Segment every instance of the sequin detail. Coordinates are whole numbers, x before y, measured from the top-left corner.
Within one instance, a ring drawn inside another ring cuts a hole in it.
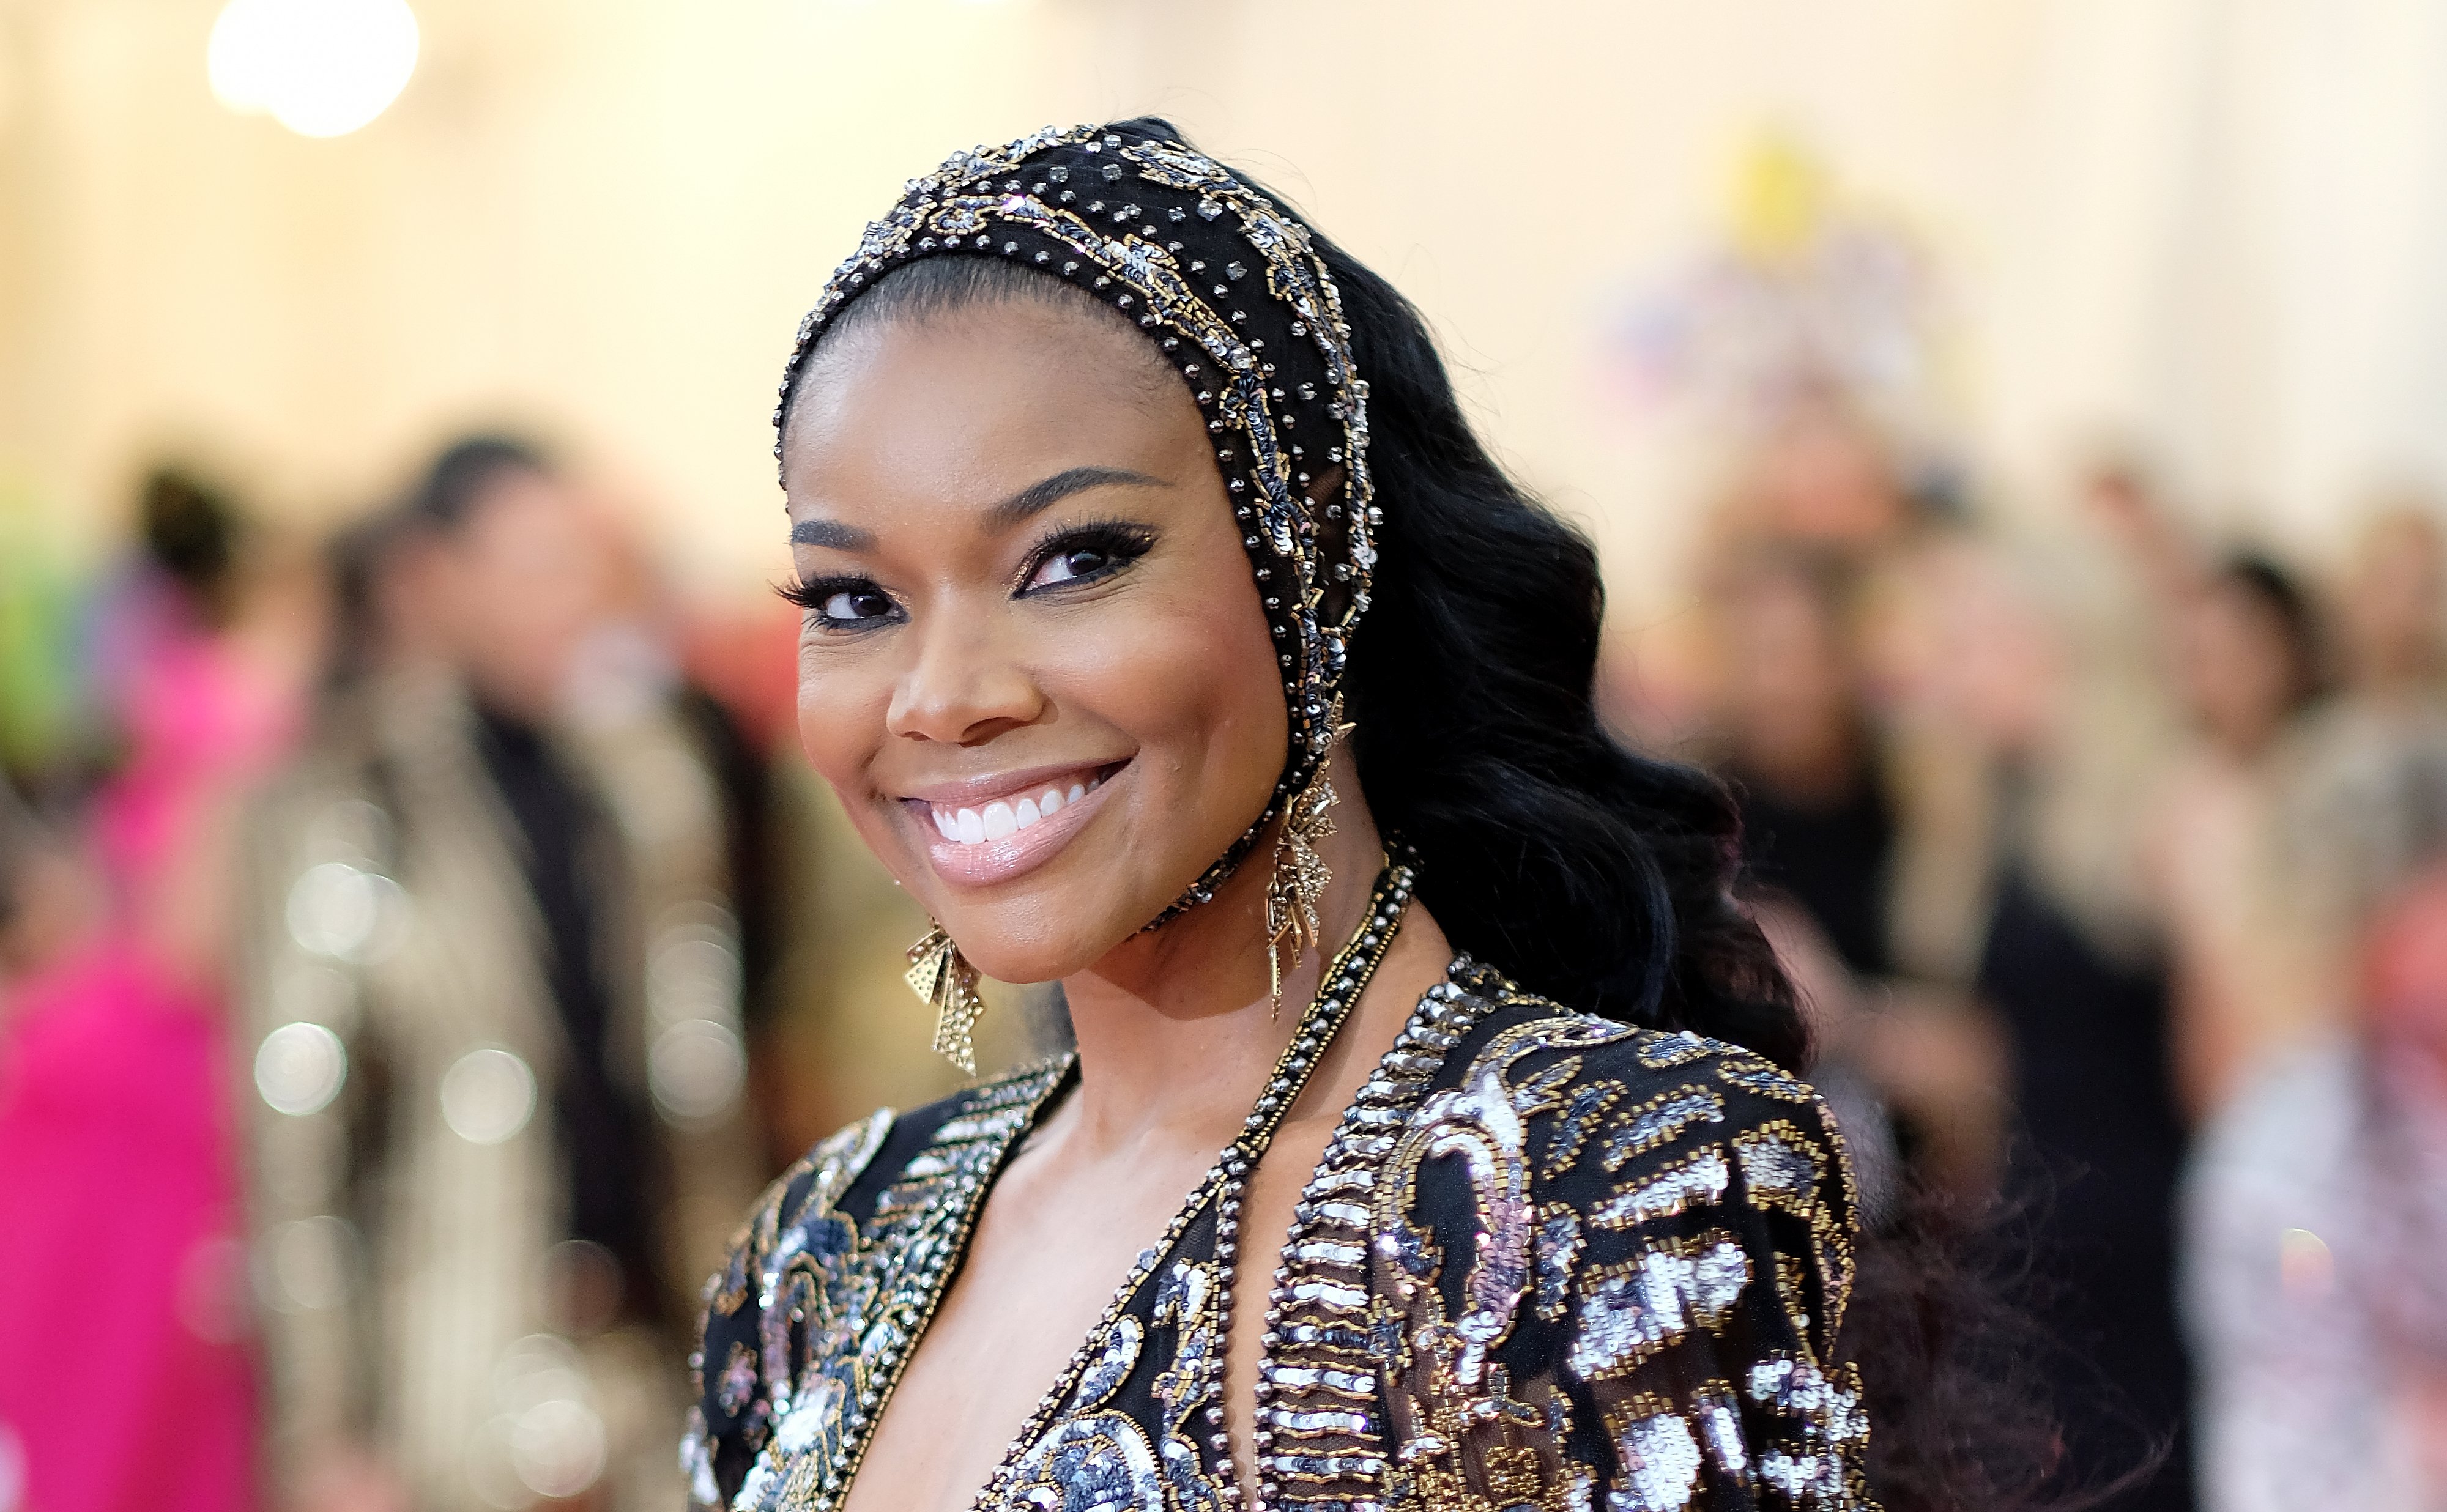
[[[1713,1327],[1736,1301],[1753,1276],[1747,1253],[1730,1238],[1715,1234],[1695,1242],[1669,1240],[1622,1267],[1597,1269],[1586,1279],[1580,1311],[1581,1327],[1569,1354],[1569,1367],[1584,1380],[1595,1380],[1628,1370],[1695,1328]]]
[[[1660,1412],[1638,1419],[1616,1435],[1616,1448],[1625,1485],[1609,1499],[1609,1512],[1677,1512],[1690,1505],[1698,1482],[1701,1460],[1700,1448],[1690,1424],[1677,1413]]]
[[[1235,1512],[1261,1504],[1273,1512],[1613,1512],[1617,1508],[1783,1504],[1817,1512],[1874,1512],[1860,1468],[1868,1433],[1855,1378],[1828,1362],[1850,1275],[1850,1195],[1839,1139],[1820,1106],[1744,1086],[1761,1062],[1718,1045],[1682,1060],[1683,1039],[1564,1012],[1465,959],[1428,995],[1344,1114],[1300,1197],[1263,1318],[1254,1433],[1259,1484],[1233,1488],[1218,1366],[1227,1325],[1215,1228],[1192,1223],[1141,1258],[1142,1283],[1082,1349],[1042,1422],[1018,1443],[980,1506],[987,1511]],[[831,1390],[857,1387],[860,1340],[820,1326],[835,1306],[821,1258],[848,1245],[872,1257],[904,1183],[947,1179],[961,1163],[946,1136],[991,1137],[999,1112],[963,1104],[893,1172],[868,1171],[853,1187],[880,1194],[876,1217],[852,1224],[842,1210],[811,1210],[791,1190],[806,1237],[771,1240],[805,1260],[813,1289],[769,1291],[800,1321],[782,1329],[792,1414],[768,1435],[764,1458],[786,1482],[779,1503],[758,1502],[752,1474],[730,1504],[825,1508],[842,1484],[793,1467],[840,1445],[795,1429]],[[723,1409],[722,1369],[710,1369],[687,1462],[699,1506],[723,1505],[713,1446],[747,1443],[773,1388],[762,1364],[747,1412]],[[821,1164],[846,1168],[872,1133],[851,1132]],[[768,1289],[758,1280],[737,1318],[750,1321]],[[842,1423],[872,1421],[845,1395]]]

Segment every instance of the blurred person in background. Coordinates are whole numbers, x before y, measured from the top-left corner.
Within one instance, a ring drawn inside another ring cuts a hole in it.
[[[2438,518],[2438,504],[2425,496],[2405,494],[2384,498],[2360,532],[2336,596],[2343,674],[2349,701],[2371,709],[2406,709],[2435,711],[2447,687],[2447,548]]]
[[[1732,782],[1740,803],[1745,858],[1751,881],[1788,897],[1813,920],[1849,971],[1879,975],[1892,970],[1886,902],[1899,821],[1867,716],[1847,614],[1849,574],[1833,559],[1789,548],[1752,550],[1720,569],[1711,594],[1717,659],[1717,769]]]
[[[235,1142],[223,1092],[229,879],[245,796],[289,745],[316,632],[312,581],[246,532],[222,495],[184,474],[163,471],[143,485],[139,560],[108,586],[94,617],[96,683],[118,747],[115,765],[65,837],[16,821],[0,847],[9,898],[0,1064],[0,1420],[24,1450],[26,1504],[46,1510],[176,1507],[228,1512],[253,1504],[252,1413]]]
[[[2163,937],[2145,881],[2139,838],[2175,730],[2164,686],[2151,654],[2147,593],[2094,538],[2058,545],[1960,533],[1931,542],[1911,568],[1919,576],[1916,721],[1947,728],[1946,744],[1975,765],[1953,845],[1977,863],[1932,868],[1974,900],[1964,915],[1968,978],[2002,1035],[2006,1114],[2001,1242],[2027,1275],[2026,1305],[2051,1347],[2033,1352],[2063,1435],[2056,1484],[2072,1493],[2113,1487],[2103,1505],[2123,1512],[2171,1512],[2192,1505],[2185,1429],[2189,1373],[2175,1315],[2173,1200],[2184,1139],[2170,1071],[2170,1003]]]
[[[5,775],[0,775],[0,1033],[5,1033],[11,991],[63,956],[87,935],[102,901],[89,869],[18,796]]]
[[[1983,757],[1950,716],[1930,717],[1934,665],[1958,652],[1931,634],[1938,563],[1965,533],[1941,499],[1910,496],[1868,424],[1819,402],[1768,439],[1714,521],[1714,562],[1703,574],[1701,630],[1710,764],[1731,782],[1743,810],[1744,887],[1812,1010],[1821,1078],[1842,1108],[1883,1126],[1855,1136],[1868,1211],[1880,1211],[1876,1180],[1884,1152],[1892,1181],[1959,1203],[1965,1218],[1994,1197],[2002,1072],[1996,1024],[1967,992],[1991,840]]]
[[[2433,858],[2372,912],[2362,935],[2353,1009],[2329,1033],[2291,1048],[2235,1095],[2206,1131],[2188,1192],[2187,1303],[2203,1362],[2201,1436],[2206,1512],[2434,1512],[2447,1505],[2447,865],[2438,860],[2447,808],[2434,808],[2425,828]]]
[[[744,1097],[743,1011],[756,923],[724,773],[736,755],[663,650],[609,514],[522,442],[477,436],[445,450],[396,515],[353,536],[341,558],[341,601],[349,617],[312,746],[261,813],[248,889],[256,1228],[272,1396],[271,1462],[284,1503],[306,1507],[509,1508],[552,1499],[614,1509],[676,1503],[675,1427],[694,1290],[763,1170]]]
[[[1906,677],[1889,665],[1925,598],[1914,565],[1948,529],[1949,500],[1911,489],[1883,431],[1822,379],[1802,380],[1739,463],[1708,524],[1699,576],[1702,614],[1685,621],[1699,640],[1679,650],[1699,674],[1702,753],[1731,784],[1743,810],[1744,888],[1812,1011],[1819,1080],[1852,1125],[1867,1210],[1874,1218],[1906,1182],[1978,1206],[1993,1192],[2000,1071],[1994,1027],[1963,990],[1971,950],[1965,903],[1985,862],[1956,816],[1976,778],[1961,746],[1930,741]],[[1660,710],[1643,695],[1627,723],[1655,726]]]
[[[2187,1200],[2189,1319],[2201,1354],[2207,1505],[2215,1512],[2273,1508],[2437,1508],[2447,1502],[2447,1295],[2436,1255],[2447,1230],[2447,717],[2440,706],[2441,564],[2439,533],[2424,505],[2402,501],[2377,514],[2362,532],[2335,593],[2343,686],[2303,721],[2268,815],[2267,904],[2234,947],[2233,997],[2247,1030],[2210,1101]]]
[[[1899,983],[1890,929],[1904,822],[1865,689],[1853,607],[1864,570],[1818,546],[1762,544],[1740,552],[1715,572],[1707,597],[1714,667],[1713,767],[1731,784],[1741,812],[1745,892],[1812,1018],[1816,1081],[1847,1128],[1868,1220],[1875,1224],[1900,1196],[1907,1166],[1928,1185],[1963,1197],[1982,1196],[1992,1142],[1970,1125],[1963,1104],[1993,1102],[1994,1050],[1980,1051],[1984,1027],[1964,1004],[1925,982]],[[1959,1075],[1971,1050],[1971,1082]]]
[[[1812,369],[1789,377],[1790,392],[1780,393],[1735,466],[1731,484],[1717,502],[1709,527],[1718,552],[1736,556],[1747,546],[1784,545],[1813,555],[1863,563],[1908,534],[1921,508],[1906,482],[1896,445],[1834,379]]]
[[[2329,1024],[2346,999],[2372,911],[2422,861],[2447,785],[2447,551],[2430,502],[2400,495],[2382,504],[2361,531],[2331,594],[2340,686],[2305,717],[2275,818],[2276,873],[2284,879],[2282,954],[2269,963],[2269,1049]]]
[[[2214,1108],[2266,1047],[2295,1032],[2301,998],[2279,941],[2300,932],[2290,917],[2300,911],[2276,844],[2280,813],[2299,766],[2302,718],[2321,690],[2321,645],[2312,602],[2288,571],[2266,557],[2246,553],[2229,558],[2194,584],[2179,588],[2168,614],[2173,678],[2192,732],[2172,765],[2152,817],[2146,865],[2170,938],[2175,1013],[2172,1051],[2177,1087],[2188,1117],[2196,1121]]]

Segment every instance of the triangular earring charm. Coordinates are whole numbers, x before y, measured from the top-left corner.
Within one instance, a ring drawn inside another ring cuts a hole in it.
[[[938,925],[907,951],[910,966],[904,977],[920,998],[935,1008],[938,1017],[933,1048],[970,1076],[977,1074],[973,1030],[985,1006],[977,990],[980,973],[963,957],[946,931]]]

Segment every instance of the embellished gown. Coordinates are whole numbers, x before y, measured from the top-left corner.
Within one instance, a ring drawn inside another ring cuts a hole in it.
[[[1345,1113],[1300,1200],[1267,1317],[1255,1436],[1261,1484],[1237,1497],[1222,1436],[1223,1287],[1214,1201],[1206,1199],[1140,1260],[976,1502],[994,1512],[1217,1512],[1246,1503],[1356,1512],[1794,1507],[1875,1510],[1861,1466],[1868,1429],[1853,1371],[1830,1357],[1852,1273],[1852,1187],[1834,1124],[1810,1087],[1748,1051],[1693,1035],[1641,1030],[1558,1008],[1463,957],[1427,995]],[[1008,1074],[906,1115],[880,1112],[824,1142],[770,1188],[711,1285],[685,1460],[696,1508],[833,1510],[843,1503],[887,1396],[947,1289],[990,1186],[1023,1135],[1073,1082],[1068,1060]]]

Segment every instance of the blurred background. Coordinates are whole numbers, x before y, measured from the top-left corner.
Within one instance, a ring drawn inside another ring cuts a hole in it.
[[[1424,307],[1498,453],[1602,544],[1613,596],[1602,692],[1625,736],[1726,774],[1748,815],[1752,899],[1805,989],[1874,1224],[1935,1204],[2004,1272],[2034,1322],[2059,1490],[2120,1508],[2447,1507],[2447,9],[2422,0],[1910,0],[1465,4],[1451,0],[0,0],[0,1509],[670,1507],[694,1289],[756,1187],[844,1120],[949,1089],[900,954],[922,929],[798,759],[768,411],[791,328],[865,219],[955,147],[1150,110],[1280,190]],[[987,1059],[1042,1048],[1048,1005],[1010,991]]]

